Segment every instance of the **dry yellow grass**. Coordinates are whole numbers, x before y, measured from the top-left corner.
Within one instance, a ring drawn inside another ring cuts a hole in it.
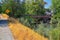
[[[15,40],[47,40],[49,39],[45,38],[42,36],[38,34],[29,28],[25,26],[20,23],[16,22],[18,23],[10,23],[9,26],[10,30],[11,30]]]

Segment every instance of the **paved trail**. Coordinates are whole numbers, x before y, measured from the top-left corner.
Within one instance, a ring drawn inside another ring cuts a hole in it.
[[[9,29],[7,24],[0,24],[0,40],[14,40],[12,36],[11,31]]]

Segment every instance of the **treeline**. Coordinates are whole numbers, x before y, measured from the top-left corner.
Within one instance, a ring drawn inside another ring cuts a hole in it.
[[[46,9],[44,8],[45,3],[44,0],[23,0],[21,1],[21,0],[2,0],[2,6],[1,7],[2,7],[2,11],[3,13],[6,13],[5,11],[8,9],[9,10],[11,11],[9,13],[7,13],[10,17],[18,18],[18,19],[22,23],[26,25],[29,26],[30,28],[33,28],[33,26],[35,26],[35,24],[34,24],[36,21],[35,22],[36,18],[33,18],[29,16],[23,16],[23,17],[21,15],[44,15],[44,13],[45,13]],[[39,19],[39,18],[38,18]],[[30,27],[31,26],[31,27]]]
[[[17,17],[21,15],[19,14],[30,14],[39,15],[44,14],[45,10],[44,6],[45,4],[46,3],[42,0],[22,0],[24,1],[18,0],[2,0],[2,11],[5,12],[5,10],[8,10],[6,9],[10,10],[9,16],[10,15],[14,17]]]

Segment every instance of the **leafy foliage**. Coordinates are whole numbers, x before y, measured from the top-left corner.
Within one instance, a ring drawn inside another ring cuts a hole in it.
[[[60,0],[52,0],[52,9],[53,9],[55,14],[57,14],[54,16],[59,17],[60,17],[60,10],[59,12],[60,8]]]
[[[36,2],[33,0],[32,1],[28,0],[29,1],[26,0],[25,4],[26,10],[26,14],[30,14],[39,15],[44,14],[44,8],[43,1],[41,0],[37,0]],[[40,2],[41,2],[41,3],[40,4]]]
[[[50,31],[50,40],[60,40],[60,30],[59,32],[60,28],[56,28]]]
[[[51,39],[50,40],[59,40],[59,37],[58,37],[60,35],[59,29],[57,27],[60,27],[60,23],[59,23],[60,19],[58,17],[60,17],[60,0],[52,0],[52,7],[51,8],[54,11],[54,15],[53,16],[54,17],[53,20],[51,20],[52,22],[51,24],[43,24],[42,22],[41,24],[37,24],[37,25],[36,24],[33,24],[35,21],[34,21],[35,19],[31,17],[28,16],[21,17],[21,13],[22,15],[25,15],[25,14],[31,14],[31,15],[43,15],[45,13],[44,2],[43,0],[36,0],[34,1],[34,0],[25,0],[22,2],[19,3],[18,1],[14,1],[14,0],[7,0],[8,1],[5,0],[2,2],[2,11],[5,13],[6,10],[8,9],[8,10],[10,10],[10,13],[8,13],[9,16],[11,16],[20,20],[19,20],[23,24],[35,30],[36,32],[38,32],[39,34],[46,36]],[[12,27],[17,24],[15,24],[11,26],[11,30],[13,30],[13,32],[15,37],[17,36],[18,38],[19,34],[21,34],[19,33],[20,32],[20,29],[17,29],[17,26],[19,26],[19,28],[20,28],[20,24],[16,26],[16,29],[17,31],[15,32],[15,29],[12,29],[15,28],[15,27]],[[54,19],[55,17],[57,17],[56,19]],[[58,22],[56,23],[57,20]],[[24,28],[24,27],[21,27]],[[50,32],[50,33],[47,33]],[[58,32],[56,33],[56,32]],[[23,36],[23,37],[25,37]],[[0,8],[1,9],[1,8]],[[0,11],[1,11],[1,10]],[[56,24],[55,23],[56,23]],[[17,32],[17,33],[16,32]],[[30,32],[31,33],[31,32]],[[16,34],[15,34],[16,33]],[[15,35],[16,35],[16,36]],[[18,35],[18,36],[17,36]],[[28,35],[29,36],[29,35]],[[50,37],[51,37],[51,38]],[[19,39],[20,39],[20,38]]]
[[[3,1],[2,8],[3,8],[3,12],[5,12],[8,8],[10,11],[9,15],[13,17],[16,17],[23,13],[25,13],[24,8],[24,3],[18,3],[12,0],[8,0],[10,1]]]
[[[0,3],[0,14],[2,11],[2,7]]]

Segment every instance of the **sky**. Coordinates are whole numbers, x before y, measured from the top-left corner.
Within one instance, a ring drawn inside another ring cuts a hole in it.
[[[0,1],[1,3],[1,0]]]
[[[45,8],[49,8],[51,5],[51,0],[43,0],[48,3],[45,5]]]
[[[45,8],[49,8],[51,4],[51,0],[43,0],[48,3],[45,5]],[[1,0],[0,1],[1,3]]]

